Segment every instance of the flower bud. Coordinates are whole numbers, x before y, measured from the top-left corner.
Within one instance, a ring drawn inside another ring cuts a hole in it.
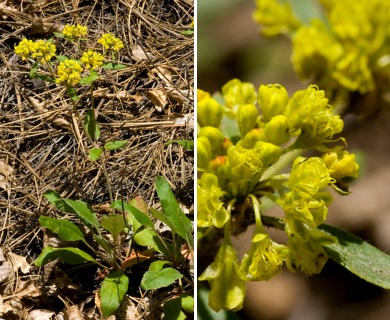
[[[261,85],[259,89],[259,98],[258,98],[263,117],[265,121],[269,121],[274,116],[282,114],[284,110],[288,103],[289,98],[286,90],[283,86],[276,84],[271,85]]]
[[[325,164],[329,170],[331,176],[337,180],[344,178],[358,178],[359,166],[356,162],[354,154],[349,154],[346,150],[339,152],[330,152],[323,155],[322,159],[324,160]]]
[[[244,105],[240,105],[238,109],[237,110],[236,116],[239,129],[241,136],[242,137],[243,137],[250,131],[255,127],[258,115],[258,110],[256,106],[252,104],[246,104]]]
[[[223,148],[224,136],[222,132],[218,129],[214,127],[208,126],[202,128],[199,132],[199,137],[207,137],[211,145],[212,157],[213,158],[218,155],[222,155],[223,153]]]
[[[288,119],[286,116],[282,115],[278,115],[273,117],[272,118],[266,125],[264,129],[265,136],[267,141],[274,144],[279,146],[286,142],[290,139]]]
[[[223,108],[214,98],[206,97],[199,101],[198,100],[197,109],[197,120],[201,127],[210,126],[218,128],[222,120],[223,114]]]
[[[243,140],[243,145],[246,149],[250,149],[254,148],[254,147],[258,141],[265,141],[265,137],[264,130],[263,128],[257,128],[248,132],[245,136]]]
[[[211,159],[211,145],[207,137],[201,137],[197,138],[197,167],[200,169],[206,170],[208,168],[210,159]]]
[[[210,94],[207,92],[200,89],[197,89],[197,101],[198,103],[207,98],[210,98]]]
[[[246,104],[253,104],[256,102],[257,96],[255,88],[252,83],[242,82],[237,79],[233,79],[224,85],[222,89],[222,93],[224,98],[226,107],[227,107],[226,114],[231,118],[235,117],[236,111],[238,106]]]

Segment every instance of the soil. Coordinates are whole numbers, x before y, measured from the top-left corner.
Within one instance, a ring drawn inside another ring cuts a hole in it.
[[[57,239],[37,221],[41,215],[67,219],[79,223],[74,217],[54,208],[43,195],[46,191],[53,190],[62,197],[87,202],[100,219],[111,212],[109,208],[111,200],[129,200],[140,196],[149,208],[160,209],[160,203],[155,190],[155,178],[161,175],[167,180],[183,209],[192,220],[193,190],[193,150],[179,141],[193,141],[194,45],[192,31],[194,9],[192,0],[137,1],[125,0],[23,1],[15,0],[0,2],[0,225],[0,319],[101,319],[98,290],[108,270],[89,265],[72,266],[57,262],[39,269],[33,263],[44,247]],[[14,47],[23,39],[53,39],[58,54],[76,58],[77,50],[74,43],[53,36],[53,32],[61,32],[66,24],[79,24],[88,26],[88,39],[81,42],[83,47],[103,51],[96,41],[103,33],[111,33],[123,41],[124,47],[113,61],[125,66],[117,70],[103,70],[93,89],[94,114],[100,130],[100,138],[91,141],[83,127],[83,120],[91,106],[90,87],[81,85],[75,86],[79,100],[75,106],[63,86],[38,79],[30,78],[31,61],[24,61],[14,53]],[[130,278],[129,289],[120,309],[111,319],[163,319],[162,305],[182,291],[193,292],[192,263],[189,258],[180,270],[187,276],[183,283],[148,292],[140,288],[140,282],[151,261],[158,259],[157,255],[145,262],[137,263],[125,271]],[[88,152],[109,142],[127,140],[125,147],[112,151],[106,150],[98,161],[91,161]],[[172,235],[169,229],[161,223],[155,223],[161,236],[171,241]],[[11,266],[4,277],[5,266]],[[122,243],[130,246],[127,237]]]

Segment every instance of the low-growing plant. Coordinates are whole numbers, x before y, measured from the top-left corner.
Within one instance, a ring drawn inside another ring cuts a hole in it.
[[[345,231],[324,224],[332,198],[329,186],[341,195],[348,195],[348,182],[358,177],[359,168],[354,155],[345,150],[346,140],[340,136],[344,125],[343,121],[328,102],[324,91],[313,85],[295,92],[291,98],[282,85],[261,85],[257,91],[252,84],[234,79],[222,87],[222,97],[214,98],[208,93],[198,89],[198,122],[197,153],[198,157],[197,210],[198,240],[205,244],[222,234],[223,240],[214,260],[204,271],[198,279],[210,283],[209,305],[214,311],[242,309],[248,281],[260,281],[269,280],[281,272],[283,264],[292,272],[301,272],[307,275],[320,273],[329,257],[360,277],[381,287],[390,288],[390,257],[369,244]],[[240,261],[230,238],[243,233],[251,223],[255,225],[251,246]],[[284,230],[287,239],[286,243],[278,243],[271,238],[266,227]],[[266,210],[277,205],[284,213],[284,217],[266,216]]]
[[[55,259],[59,259],[64,263],[75,265],[89,263],[95,264],[107,270],[108,274],[104,279],[99,290],[100,306],[103,316],[107,317],[115,313],[119,307],[126,293],[131,282],[127,272],[132,266],[145,260],[153,259],[148,271],[144,273],[141,283],[142,290],[151,290],[167,287],[178,281],[179,285],[178,297],[167,302],[163,307],[167,317],[171,311],[172,306],[176,306],[177,319],[185,319],[182,309],[187,312],[193,312],[193,283],[191,274],[188,269],[193,250],[192,223],[182,211],[167,181],[162,177],[157,177],[155,184],[156,190],[161,203],[162,211],[147,207],[146,203],[140,198],[136,198],[128,202],[117,200],[111,203],[112,213],[105,215],[99,220],[97,215],[87,203],[82,201],[62,198],[52,190],[46,191],[44,195],[56,209],[72,214],[77,217],[82,226],[86,228],[87,234],[73,222],[67,219],[52,218],[48,216],[42,216],[38,219],[41,226],[51,230],[62,240],[75,245],[56,248],[49,246],[44,247],[41,253],[35,261],[35,265],[42,266]],[[172,234],[172,239],[169,240],[161,236],[149,214],[155,219],[165,224]],[[76,247],[80,241],[85,246],[85,250]],[[135,249],[135,245],[145,249],[139,252]]]
[[[193,284],[192,275],[188,270],[193,251],[192,223],[182,211],[167,181],[161,177],[157,177],[155,185],[162,208],[161,212],[152,208],[148,209],[146,204],[140,197],[127,202],[123,200],[115,200],[106,164],[109,151],[114,151],[124,147],[129,142],[125,140],[101,141],[101,133],[95,114],[94,91],[95,85],[100,79],[103,70],[119,70],[127,67],[119,62],[119,52],[124,47],[123,42],[112,34],[103,34],[96,42],[101,46],[101,50],[95,49],[96,43],[89,40],[87,26],[77,25],[66,25],[61,33],[55,32],[52,39],[34,41],[24,38],[15,48],[15,53],[31,64],[30,77],[39,79],[47,83],[61,86],[65,88],[72,105],[71,112],[76,120],[71,122],[81,152],[93,162],[100,161],[111,203],[111,213],[104,216],[99,220],[97,215],[85,201],[63,198],[53,190],[46,191],[44,195],[56,209],[72,214],[78,218],[82,228],[69,220],[42,216],[39,219],[41,226],[51,230],[62,240],[73,244],[69,246],[56,248],[46,245],[34,264],[41,267],[58,257],[62,262],[73,265],[91,263],[108,270],[108,274],[104,279],[99,290],[100,306],[104,318],[114,314],[119,307],[131,283],[127,271],[132,266],[145,260],[153,259],[141,282],[141,287],[146,291],[170,286],[178,280],[179,290],[177,297],[164,304],[165,315],[174,314],[171,319],[182,319],[186,317],[182,310],[193,313]],[[69,41],[74,47],[74,54],[70,57],[57,53],[56,41]],[[160,235],[149,213],[154,218],[165,224],[172,234],[172,239],[166,239]],[[79,105],[80,101],[88,101],[88,97],[81,100],[79,92],[89,91],[89,106],[85,108]],[[193,142],[185,140],[174,140],[168,143],[176,143],[188,148],[193,148]],[[88,141],[88,151],[85,151],[84,141],[81,137],[79,127],[83,129]],[[76,247],[81,242],[86,249]],[[138,245],[143,251],[135,250]]]

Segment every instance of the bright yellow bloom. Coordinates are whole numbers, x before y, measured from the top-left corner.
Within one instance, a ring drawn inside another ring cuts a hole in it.
[[[23,60],[30,59],[34,59],[39,62],[42,60],[47,61],[54,57],[56,52],[56,46],[49,41],[45,40],[38,40],[34,42],[25,38],[15,47],[15,53],[21,56]]]
[[[78,24],[79,25],[66,25],[63,30],[63,34],[71,39],[79,39],[86,36],[87,34],[87,26],[83,26]]]
[[[31,40],[29,40],[25,38],[23,38],[19,44],[14,48],[15,53],[20,56],[24,60],[31,58],[35,50],[35,43]]]
[[[70,59],[68,59],[61,62],[60,63],[57,70],[58,76],[58,78],[56,78],[56,83],[62,84],[66,86],[73,86],[80,82],[81,76],[82,68],[78,62],[74,60]]]
[[[53,57],[54,57],[56,52],[56,48],[54,44],[53,45],[50,41],[42,40],[37,40],[35,43],[34,48],[34,52],[31,56],[38,61],[44,60],[42,61],[48,61]]]
[[[101,38],[99,38],[97,42],[103,45],[104,48],[109,50],[118,51],[124,47],[123,42],[119,39],[114,36],[115,35],[109,34],[103,34]]]
[[[88,50],[82,54],[81,61],[85,66],[86,69],[90,69],[94,70],[100,67],[103,63],[104,58],[103,55],[97,52],[92,50]]]

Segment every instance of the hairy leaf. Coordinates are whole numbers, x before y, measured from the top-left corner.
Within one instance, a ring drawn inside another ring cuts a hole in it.
[[[169,223],[168,224],[172,231],[176,232],[178,234],[188,243],[191,248],[193,248],[194,242],[192,234],[192,224],[186,215],[182,212],[176,199],[167,181],[163,177],[159,176],[156,180],[156,189],[158,196],[160,199],[163,212]]]
[[[88,205],[88,204],[82,201],[78,200],[74,200],[62,198],[60,201],[64,204],[64,209],[61,210],[65,211],[69,213],[72,213],[79,217],[82,222],[91,229],[99,230],[99,223],[96,215]]]
[[[170,285],[183,276],[180,272],[172,268],[167,268],[157,271],[149,271],[145,272],[141,281],[141,287],[145,290],[149,290],[156,289],[169,286]]]
[[[101,226],[105,229],[110,232],[114,239],[115,238],[120,234],[120,233],[124,231],[125,227],[124,219],[122,215],[114,214],[110,214],[105,216],[101,219]]]
[[[117,141],[108,142],[104,145],[104,149],[112,151],[115,150],[119,149],[125,146],[128,142],[127,140],[121,140]]]
[[[114,314],[119,307],[128,289],[129,279],[122,271],[115,271],[117,272],[110,273],[103,281],[100,291],[100,297],[102,313],[105,318],[110,316]]]
[[[75,265],[84,263],[89,262],[97,263],[94,258],[85,252],[77,248],[68,247],[62,248],[54,248],[47,245],[42,251],[38,257],[33,263],[37,266],[42,266],[51,261],[59,258],[65,263]]]
[[[96,120],[94,111],[93,109],[89,109],[85,115],[84,124],[85,129],[91,139],[97,141],[100,137],[100,130],[98,124]]]
[[[56,219],[45,216],[40,216],[39,221],[40,225],[49,229],[59,236],[60,239],[64,241],[73,241],[84,240],[84,236],[78,227],[70,221],[61,219]]]
[[[390,289],[390,255],[388,255],[361,239],[345,231],[335,227],[323,224],[318,228],[338,238],[338,243],[334,244],[326,245],[325,248],[328,254],[333,260],[359,277],[369,282],[386,289]]]
[[[93,148],[91,149],[90,149],[88,153],[88,157],[91,161],[95,161],[99,159],[103,151],[101,148]]]

